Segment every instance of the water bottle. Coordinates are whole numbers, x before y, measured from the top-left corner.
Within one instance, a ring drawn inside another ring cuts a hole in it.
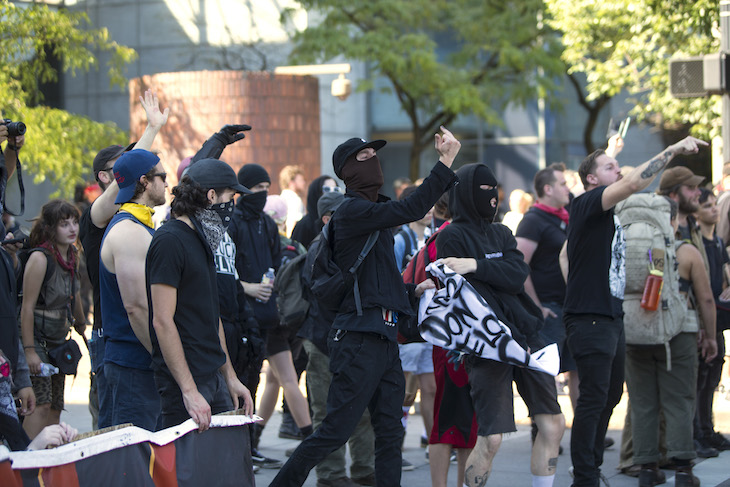
[[[644,291],[641,300],[640,306],[648,311],[657,311],[663,285],[663,272],[653,269],[649,274],[646,281]]]
[[[41,362],[40,366],[41,370],[39,374],[34,374],[35,376],[42,377],[49,377],[59,373],[58,367],[52,365],[47,363]]]
[[[263,284],[267,284],[272,283],[272,285],[275,278],[274,268],[269,268],[266,272],[262,277],[261,283]],[[261,303],[265,302],[258,298],[255,300],[260,303]]]

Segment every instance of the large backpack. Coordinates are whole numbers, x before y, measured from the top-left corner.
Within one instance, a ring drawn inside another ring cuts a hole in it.
[[[670,364],[669,349],[669,341],[683,330],[686,310],[686,303],[679,291],[678,270],[674,232],[670,222],[670,205],[665,197],[654,194],[636,194],[617,204],[615,211],[624,230],[626,241],[626,285],[623,306],[626,343],[632,345],[665,345],[668,355],[668,365]],[[646,311],[640,304],[646,281],[652,266],[663,273],[663,286],[661,291],[660,304],[656,311]]]
[[[281,326],[293,328],[298,328],[303,322],[306,317],[309,310],[310,304],[304,297],[303,288],[301,279],[303,267],[307,256],[306,252],[298,255],[288,260],[280,268],[274,284],[274,290],[277,294],[276,303],[279,314],[280,322]]]
[[[424,246],[410,259],[402,273],[404,283],[417,285],[431,277],[426,268],[434,259],[436,255],[435,243],[439,229],[430,236],[426,241]],[[417,317],[399,317],[398,324],[398,333],[397,338],[398,342],[402,344],[418,342],[425,342],[418,329],[418,322]]]
[[[358,316],[362,315],[362,307],[359,290],[358,275],[358,269],[363,261],[377,241],[380,231],[376,231],[370,234],[355,263],[344,274],[333,258],[334,232],[331,221],[324,225],[321,234],[322,241],[317,250],[312,267],[312,284],[311,289],[312,293],[318,300],[321,306],[330,311],[337,311],[349,289],[353,289],[355,302]]]

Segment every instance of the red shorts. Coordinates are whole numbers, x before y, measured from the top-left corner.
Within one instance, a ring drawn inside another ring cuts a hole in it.
[[[429,440],[429,444],[449,444],[456,448],[474,448],[477,437],[477,423],[471,397],[471,390],[464,364],[460,364],[458,371],[454,371],[454,366],[448,362],[448,358],[444,349],[434,346],[433,351],[434,373],[437,387],[434,404],[434,424]]]

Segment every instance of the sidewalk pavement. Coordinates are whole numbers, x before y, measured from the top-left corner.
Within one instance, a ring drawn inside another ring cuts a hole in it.
[[[515,415],[518,431],[504,437],[500,450],[495,458],[493,470],[487,485],[494,487],[519,487],[531,485],[530,462],[530,428],[526,408],[520,397],[515,395]],[[77,378],[68,377],[66,385],[66,409],[60,418],[84,433],[91,430],[91,417],[88,411],[89,363],[83,343],[79,343],[84,355],[80,363]],[[429,465],[425,457],[425,449],[420,447],[420,438],[423,428],[422,418],[417,414],[412,414],[409,419],[403,456],[416,466],[414,470],[403,472],[401,483],[402,487],[426,487],[431,485]],[[608,436],[615,440],[615,445],[605,451],[602,473],[607,477],[610,487],[637,487],[638,480],[620,473],[617,469],[627,395],[625,393],[621,402],[615,409],[609,425]],[[730,451],[724,451],[715,459],[698,460],[694,473],[700,478],[702,487],[730,487]],[[282,414],[276,410],[263,432],[259,449],[266,456],[286,461],[285,451],[296,446],[298,441],[277,438]],[[730,434],[730,390],[723,389],[715,394],[715,424],[719,431]],[[555,482],[556,487],[570,486],[571,479],[567,469],[571,466],[569,451],[571,430],[567,428],[561,443],[565,451],[559,458]],[[279,470],[261,469],[255,476],[256,484],[260,486],[268,486]],[[559,400],[569,426],[572,421],[572,412],[567,395],[560,395]],[[448,486],[456,486],[456,464],[450,465]],[[313,469],[304,486],[316,487],[316,476]],[[674,471],[666,471],[668,487],[674,485]],[[259,391],[264,391],[263,375]]]

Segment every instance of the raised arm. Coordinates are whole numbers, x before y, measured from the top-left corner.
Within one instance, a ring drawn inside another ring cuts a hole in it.
[[[662,152],[650,160],[642,164],[635,169],[627,176],[608,186],[602,194],[602,206],[604,210],[608,210],[631,195],[636,193],[648,187],[654,179],[666,166],[675,156],[683,154],[692,154],[697,153],[700,147],[709,145],[707,143],[693,137],[689,136],[679,142],[668,147]]]
[[[160,111],[158,98],[151,90],[147,90],[144,94],[144,98],[140,96],[140,102],[147,116],[148,124],[140,140],[135,144],[135,148],[139,149],[150,150],[153,142],[162,127],[166,124],[169,113],[169,107],[162,112]],[[91,207],[91,215],[92,223],[99,228],[104,228],[118,210],[120,205],[114,204],[119,191],[116,181],[113,179],[102,195],[95,200]]]

